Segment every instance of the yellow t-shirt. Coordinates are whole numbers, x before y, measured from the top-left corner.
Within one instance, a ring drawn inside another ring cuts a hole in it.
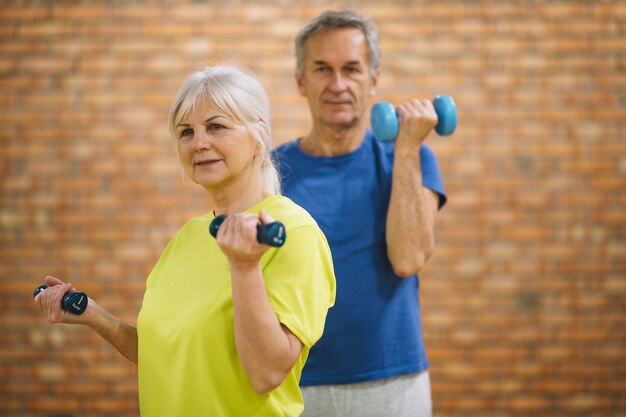
[[[263,256],[261,262],[268,298],[280,322],[290,329],[305,344],[302,353],[283,383],[269,393],[259,394],[253,389],[236,352],[234,334],[231,279],[226,259],[209,233],[208,226],[215,216],[211,213],[190,220],[172,238],[148,278],[144,298],[137,325],[139,343],[138,354],[139,394],[141,414],[146,417],[168,417],[299,416],[303,409],[303,402],[298,384],[310,347],[321,337],[327,312],[335,301],[335,281],[330,250],[325,237],[309,214],[286,197],[273,195],[246,211],[256,214],[263,209],[286,227],[286,243],[280,248],[271,248]]]

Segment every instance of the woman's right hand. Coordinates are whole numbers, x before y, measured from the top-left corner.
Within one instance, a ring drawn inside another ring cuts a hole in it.
[[[249,271],[258,268],[260,264],[260,259],[270,246],[258,242],[257,237],[257,225],[260,221],[265,224],[275,221],[266,213],[261,211],[258,218],[253,214],[249,213],[233,214],[228,216],[221,224],[216,238],[218,245],[227,258],[232,271],[234,270]]]
[[[69,292],[78,291],[69,283],[65,283],[61,280],[52,276],[48,276],[44,279],[44,283],[49,286],[34,297],[34,301],[39,304],[48,322],[53,323],[84,324],[88,315],[89,311],[93,306],[90,298],[85,313],[81,315],[75,315],[63,309],[62,304],[63,297]]]

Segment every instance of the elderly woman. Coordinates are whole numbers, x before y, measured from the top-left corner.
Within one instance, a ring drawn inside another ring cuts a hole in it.
[[[176,142],[180,162],[187,176],[208,192],[209,212],[187,222],[172,238],[148,278],[142,307],[135,327],[120,321],[90,298],[84,314],[74,315],[62,309],[61,300],[73,287],[54,277],[45,277],[48,288],[36,297],[49,322],[85,324],[94,330],[128,359],[138,364],[140,409],[144,416],[298,416],[304,408],[298,383],[309,350],[322,334],[327,311],[334,304],[335,286],[331,255],[325,237],[309,214],[287,198],[279,195],[279,179],[271,157],[271,130],[269,122],[269,104],[264,89],[250,72],[234,66],[214,66],[195,71],[183,84],[171,108],[169,119],[170,131]],[[284,224],[287,236],[284,246],[276,248],[257,242],[257,224],[272,223],[275,218]],[[219,215],[227,215],[214,238],[208,233],[209,223]]]

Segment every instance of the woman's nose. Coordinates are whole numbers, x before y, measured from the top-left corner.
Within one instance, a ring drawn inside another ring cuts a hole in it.
[[[209,136],[205,131],[201,130],[195,134],[193,142],[193,148],[196,150],[204,150],[209,149],[212,145]]]

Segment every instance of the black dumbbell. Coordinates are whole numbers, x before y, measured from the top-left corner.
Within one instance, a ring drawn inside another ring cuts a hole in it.
[[[73,314],[78,315],[82,314],[85,310],[88,304],[88,299],[87,295],[83,292],[68,292],[63,296],[61,304],[63,309]],[[48,285],[44,284],[36,288],[32,296],[35,297],[41,292],[48,288]]]
[[[285,243],[286,237],[286,233],[284,225],[279,220],[271,223],[265,224],[261,223],[257,224],[257,241],[262,244],[266,244],[275,247],[280,247]],[[209,224],[209,232],[215,239],[220,226],[227,216],[225,215],[219,215]]]
[[[371,114],[371,119],[372,129],[376,138],[380,141],[386,142],[395,140],[398,133],[398,117],[395,108],[391,103],[385,102],[378,102],[372,107]],[[456,128],[457,122],[457,111],[455,102],[451,96],[443,95],[439,95],[434,98],[433,103],[435,111],[438,117],[438,122],[434,129],[439,135],[443,136],[452,134]]]

